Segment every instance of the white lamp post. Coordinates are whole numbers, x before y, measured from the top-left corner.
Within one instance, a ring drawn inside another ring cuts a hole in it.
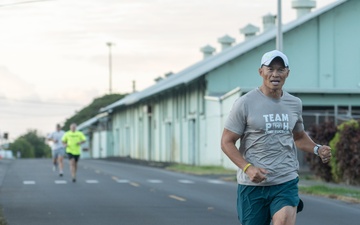
[[[106,43],[109,48],[109,94],[113,93],[112,92],[112,60],[111,47],[115,44],[111,42],[108,42]]]

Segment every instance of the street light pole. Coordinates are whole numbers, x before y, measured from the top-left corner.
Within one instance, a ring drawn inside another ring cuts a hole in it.
[[[278,0],[277,9],[277,32],[276,45],[276,49],[280,51],[284,50],[283,49],[283,41],[282,24],[282,19],[281,4],[281,0]]]
[[[115,44],[111,42],[108,42],[106,43],[109,48],[109,94],[112,94],[112,60],[111,47]]]

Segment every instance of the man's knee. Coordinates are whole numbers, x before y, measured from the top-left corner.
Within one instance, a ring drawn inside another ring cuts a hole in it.
[[[288,206],[286,206],[284,207],[274,214],[273,219],[272,217],[273,223],[275,225],[295,225],[296,217],[296,207]]]

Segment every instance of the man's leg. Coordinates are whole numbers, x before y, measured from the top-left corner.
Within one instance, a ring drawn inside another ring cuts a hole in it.
[[[72,177],[76,178],[77,166],[77,161],[78,160],[74,159],[74,176]]]
[[[284,207],[275,213],[272,219],[273,221],[273,225],[295,225],[296,219],[296,207],[288,206],[286,206]]]
[[[76,182],[76,176],[77,168],[77,164],[79,159],[79,155],[71,155],[71,162],[70,160],[71,164],[70,162],[71,166],[72,180],[74,182]],[[70,154],[69,155],[70,157]]]
[[[271,186],[270,197],[272,200],[270,207],[272,217],[273,225],[295,225],[296,219],[297,207],[300,200],[298,194],[298,178],[293,179],[293,180],[286,182],[282,184]]]
[[[75,159],[74,157],[70,157],[70,167],[71,175],[74,183],[76,181],[75,178],[76,180],[75,176],[76,172],[75,167],[75,162],[76,164]]]
[[[238,216],[239,220],[242,225],[269,225],[271,221],[271,218],[269,206],[267,198],[269,187],[251,186],[242,185],[238,184],[238,191],[237,206]]]
[[[57,167],[57,157],[56,150],[52,150],[52,154],[53,166],[53,171],[56,171]]]
[[[59,173],[60,176],[63,176],[63,155],[59,155],[58,158]]]
[[[80,155],[76,155],[74,156],[75,162],[74,167],[75,165],[74,169],[75,167],[75,178],[76,176],[77,170],[79,158],[80,158]]]

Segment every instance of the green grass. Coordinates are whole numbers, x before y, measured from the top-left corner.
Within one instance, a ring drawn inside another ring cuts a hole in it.
[[[336,199],[347,201],[360,203],[360,191],[350,189],[342,188],[334,188],[322,185],[314,185],[316,186],[311,186],[307,187],[301,186],[299,188],[300,193],[308,194],[317,195],[323,196]]]
[[[0,208],[0,225],[8,225],[8,222],[7,224],[5,217],[4,219],[3,210],[4,209]]]
[[[229,170],[219,166],[194,166],[182,164],[176,164],[166,167],[166,169],[178,172],[180,172],[198,175],[218,175],[222,174],[231,175],[236,175],[236,171],[234,170]]]
[[[314,175],[310,174],[299,174],[299,179],[302,180],[317,180],[317,179]]]
[[[299,192],[304,194],[317,195],[340,200],[350,202],[360,203],[360,191],[355,190],[351,189],[330,187],[325,185],[315,185],[313,186],[299,186]],[[172,171],[173,171],[191,174],[198,175],[227,175],[226,180],[236,182],[236,170],[229,170],[219,166],[193,166],[182,164],[173,164],[165,168]],[[307,174],[305,175],[301,175],[300,179],[309,180],[316,180],[315,176],[311,174]]]

